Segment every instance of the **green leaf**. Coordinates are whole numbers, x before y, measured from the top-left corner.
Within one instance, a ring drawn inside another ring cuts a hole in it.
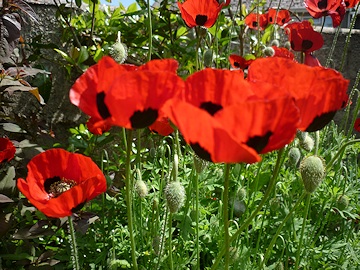
[[[74,60],[67,54],[64,52],[58,49],[53,49],[58,53],[68,62],[72,64],[75,64]]]
[[[137,5],[136,3],[133,3],[129,5],[127,9],[127,13],[137,12],[136,11],[138,10]]]
[[[87,60],[89,58],[89,54],[86,47],[85,46],[81,46],[78,58],[77,59],[77,63],[80,64]]]
[[[16,184],[15,175],[15,168],[16,167],[12,166],[8,168],[5,175],[1,174],[0,175],[0,192],[2,193],[9,194],[9,192],[12,193],[15,188]]]

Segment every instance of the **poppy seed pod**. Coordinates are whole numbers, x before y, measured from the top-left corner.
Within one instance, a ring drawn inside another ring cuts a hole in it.
[[[295,147],[294,147],[290,149],[288,154],[289,160],[292,164],[296,166],[298,163],[300,159],[301,155],[299,148]]]
[[[171,182],[166,185],[165,190],[165,195],[167,204],[171,213],[176,213],[183,206],[185,198],[185,190],[183,186],[180,182],[176,181],[175,182]]]
[[[300,164],[300,171],[305,190],[309,193],[310,193],[314,192],[324,178],[325,176],[325,167],[324,160],[318,156],[310,156],[303,159]]]
[[[270,57],[274,56],[275,52],[275,50],[271,47],[265,47],[265,50],[264,48],[263,52],[265,56],[270,56]]]
[[[337,200],[336,205],[337,208],[341,211],[345,210],[348,207],[349,203],[349,197],[346,195],[340,195]]]

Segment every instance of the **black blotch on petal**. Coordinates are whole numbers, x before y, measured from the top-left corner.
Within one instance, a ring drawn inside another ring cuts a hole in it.
[[[295,49],[295,44],[292,40],[290,43],[291,43],[291,47],[294,51]]]
[[[48,178],[44,181],[44,188],[47,193],[50,193],[50,186],[54,183],[61,181],[61,178],[58,176],[54,176],[56,177]]]
[[[322,0],[318,2],[317,5],[319,9],[326,9],[327,8],[327,4],[328,4],[327,0]]]
[[[72,208],[71,211],[72,213],[76,213],[78,211],[85,205],[86,201],[82,202],[84,203],[81,203],[78,205]]]
[[[249,140],[245,144],[252,148],[259,153],[265,148],[268,143],[270,137],[273,133],[270,131],[268,131],[265,135],[261,136],[256,136],[249,138]]]
[[[207,161],[208,161],[212,162],[210,153],[199,145],[199,143],[190,143],[191,148],[192,148],[197,155],[201,158]]]
[[[320,130],[323,128],[332,120],[336,113],[336,111],[330,111],[332,112],[324,113],[322,115],[315,117],[311,124],[307,127],[306,131],[308,132],[312,132]]]
[[[202,104],[201,102],[200,108],[204,110],[210,114],[210,115],[214,116],[216,112],[217,112],[223,108],[222,105],[213,103],[211,102],[203,102]]]
[[[240,68],[240,64],[238,62],[234,62],[234,66],[238,68]]]
[[[105,93],[103,92],[101,92],[97,94],[96,98],[96,102],[97,108],[99,113],[103,120],[104,119],[105,119],[111,116],[111,115],[104,101],[105,97]]]
[[[270,23],[273,22],[273,18],[271,17],[269,17],[269,21]]]
[[[253,21],[252,24],[253,27],[257,27],[258,26],[258,22],[257,21]]]
[[[204,26],[208,19],[206,15],[196,15],[195,21],[197,25],[202,26]]]
[[[313,42],[309,40],[303,40],[301,46],[303,51],[310,50],[308,49],[312,48],[313,44]]]
[[[144,128],[149,126],[153,123],[155,122],[155,121],[158,117],[158,110],[150,108],[149,108],[142,111],[135,111],[133,115],[130,118],[130,120],[132,128]]]

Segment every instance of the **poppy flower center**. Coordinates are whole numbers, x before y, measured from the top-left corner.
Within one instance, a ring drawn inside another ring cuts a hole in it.
[[[98,111],[98,112],[103,119],[105,119],[111,116],[111,115],[104,101],[105,99],[105,95],[104,91],[99,93],[98,93],[96,97],[96,103]]]
[[[319,9],[326,9],[327,7],[327,0],[322,0],[320,1],[319,1],[317,5]]]
[[[309,40],[303,40],[301,46],[303,51],[307,51],[308,50],[313,46],[313,42]]]
[[[71,189],[72,187],[76,186],[76,182],[73,180],[68,179],[64,178],[61,178],[57,176],[51,178],[49,178],[45,180],[44,184],[44,188],[46,192],[51,196],[49,197],[55,198],[59,196],[66,191]]]
[[[214,116],[217,112],[223,108],[222,105],[213,103],[209,101],[210,102],[205,102],[201,103],[200,108],[204,110],[210,114],[212,116]]]
[[[202,15],[198,14],[200,15],[196,15],[195,21],[197,25],[202,26],[204,26],[207,21],[207,19],[208,19],[206,15]]]
[[[144,128],[149,126],[153,123],[155,122],[158,117],[158,111],[155,109],[149,108],[142,111],[139,110],[134,112],[132,116],[131,115],[130,120],[132,128]]]

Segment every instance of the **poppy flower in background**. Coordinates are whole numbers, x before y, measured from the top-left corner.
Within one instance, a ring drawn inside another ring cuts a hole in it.
[[[275,53],[274,54],[272,57],[280,57],[287,58],[293,60],[295,60],[294,54],[290,51],[287,49],[283,47],[272,46],[273,49]]]
[[[240,163],[238,162],[253,163],[262,160],[255,150],[243,143],[236,141],[231,135],[224,124],[205,110],[202,109],[187,102],[177,99],[173,99],[166,104],[164,108],[165,113],[178,128],[184,139],[192,148],[199,157],[205,160],[217,163],[221,162],[232,163]]]
[[[255,13],[251,13],[247,15],[245,19],[245,23],[250,29],[259,30],[264,30],[268,24],[268,14],[261,14]]]
[[[358,132],[360,132],[360,118],[357,118],[354,124],[354,129]]]
[[[231,54],[229,57],[229,59],[231,66],[235,69],[239,69],[239,68],[243,70],[248,68],[248,67],[254,59],[251,59],[247,60],[241,56],[235,54]]]
[[[301,22],[297,22],[286,25],[286,33],[288,34],[291,47],[294,51],[299,51],[309,53],[319,49],[323,46],[324,42],[322,35],[314,30],[309,21],[303,21]]]
[[[222,8],[231,2],[228,0],[224,3],[219,4],[218,0],[187,0],[182,3],[178,0],[178,6],[180,10],[182,18],[187,26],[191,28],[197,26],[202,26],[207,28],[211,28],[215,23]]]
[[[294,97],[296,105],[299,108],[301,121],[298,127],[301,130],[310,132],[320,130],[331,121],[337,111],[341,109],[347,104],[348,100],[347,92],[349,81],[343,78],[342,74],[334,70],[322,67],[311,67],[283,58],[274,57],[276,58],[265,58],[256,60],[250,65],[247,79],[251,81],[261,82],[266,82],[272,84],[277,85],[279,89],[286,89]],[[284,76],[284,70],[286,70],[286,76]]]
[[[15,147],[11,141],[7,138],[2,138],[1,136],[0,141],[0,163],[5,162],[7,162],[13,159],[14,156],[16,151]]]
[[[268,15],[268,23],[272,24],[276,24],[280,26],[282,26],[290,21],[291,17],[290,16],[290,12],[286,9],[277,9],[269,8]]]
[[[353,8],[356,7],[356,6],[359,2],[359,0],[345,0],[344,2],[347,9]]]
[[[97,135],[101,135],[105,132],[109,131],[111,127],[112,126],[103,121],[95,119],[94,117],[91,117],[87,122],[86,124],[88,129],[92,134]]]
[[[328,15],[331,16],[334,28],[339,26],[341,23],[345,15],[346,11],[346,5],[344,1],[345,0],[305,0],[304,3],[306,8],[310,15],[314,18],[320,18]]]
[[[101,129],[105,126],[109,126],[116,125],[127,128],[143,128],[152,124],[158,117],[158,110],[166,100],[172,97],[183,88],[183,82],[176,74],[178,64],[176,60],[171,59],[157,60],[153,60],[139,67],[132,65],[117,64],[112,58],[105,56],[95,65],[91,67],[75,82],[70,91],[70,99],[73,104],[77,106],[84,112],[93,118],[91,123],[92,127]]]
[[[174,132],[174,130],[170,124],[169,119],[166,117],[160,117],[159,119],[155,121],[152,125],[149,126],[149,129],[153,132],[158,134],[162,136],[167,136]]]
[[[80,210],[83,205],[105,191],[107,189],[105,176],[94,162],[88,157],[78,154],[71,153],[62,149],[50,149],[38,155],[31,159],[27,166],[28,172],[26,179],[19,178],[17,184],[19,189],[35,207],[49,217],[60,218],[72,215],[76,211]]]

